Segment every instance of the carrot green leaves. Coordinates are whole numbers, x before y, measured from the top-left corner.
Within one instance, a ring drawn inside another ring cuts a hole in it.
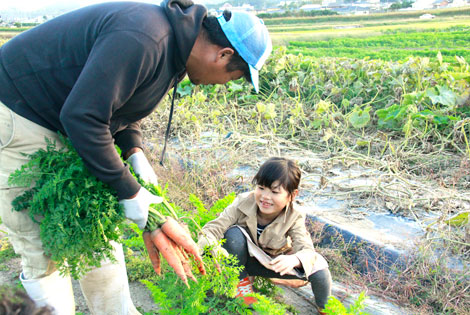
[[[13,210],[20,211],[29,208],[29,214],[32,220],[40,224],[40,234],[44,250],[56,264],[59,271],[63,273],[69,273],[76,279],[95,266],[99,266],[101,261],[105,258],[113,259],[112,253],[113,249],[111,241],[119,241],[121,233],[120,226],[125,218],[114,192],[111,188],[89,173],[82,160],[66,138],[61,138],[66,147],[57,150],[55,142],[48,142],[47,147],[32,154],[29,162],[10,175],[9,182],[11,186],[23,187],[27,190],[13,201]]]

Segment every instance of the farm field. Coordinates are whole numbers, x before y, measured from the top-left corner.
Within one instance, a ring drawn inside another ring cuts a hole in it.
[[[282,44],[284,40],[289,38],[288,36],[294,35],[303,37],[307,35],[312,39],[326,39],[340,37],[363,37],[368,35],[379,35],[392,30],[408,29],[414,31],[423,31],[431,29],[448,28],[460,25],[468,25],[470,13],[469,16],[461,16],[453,18],[441,18],[430,20],[422,20],[418,18],[413,18],[395,21],[397,20],[374,22],[374,20],[368,21],[352,21],[348,22],[338,21],[321,22],[317,23],[313,21],[306,23],[299,21],[293,24],[283,24],[284,20],[273,20],[273,23],[280,23],[267,25],[273,40],[274,45]]]
[[[0,30],[0,45],[1,45],[14,36],[20,32],[14,32],[4,31]]]
[[[413,17],[405,16],[400,19],[376,19],[372,16],[368,19],[362,17],[356,18],[352,17],[346,22],[342,16],[332,16],[325,22],[326,17],[319,17],[317,22],[313,19],[273,19],[266,22],[273,36],[273,45],[278,46],[286,46],[289,53],[318,57],[332,57],[365,58],[398,61],[405,61],[409,56],[434,58],[440,50],[445,62],[456,62],[455,56],[460,56],[468,60],[470,56],[469,34],[470,24],[470,11],[462,10],[458,16],[438,16],[431,20],[421,20],[416,13]]]
[[[357,248],[343,244],[321,246],[329,236],[322,229],[318,250],[330,258],[338,281],[352,285],[358,283],[370,293],[394,299],[396,304],[412,307],[411,314],[464,314],[469,307],[469,239],[466,233],[468,226],[470,174],[468,168],[470,161],[470,71],[468,61],[470,15],[467,9],[466,15],[438,16],[432,21],[419,20],[421,12],[412,17],[397,18],[394,14],[364,17],[323,17],[316,19],[264,19],[272,33],[275,49],[266,67],[262,70],[261,93],[257,96],[244,84],[232,82],[224,86],[196,87],[184,82],[179,87],[180,96],[174,134],[178,156],[228,172],[238,167],[256,167],[266,156],[284,154],[301,161],[305,172],[305,206],[318,209],[323,202],[327,209],[316,211],[314,215],[345,223],[346,228],[355,229],[357,224],[363,224],[371,236],[378,229],[399,231],[401,227],[392,222],[374,224],[368,217],[391,217],[413,223],[405,227],[405,236],[418,231],[412,249],[408,249],[406,268],[395,277],[376,265],[384,262],[367,260],[376,270],[365,272],[354,261]],[[233,185],[230,179],[212,179],[217,182],[206,194],[216,196],[225,185],[239,187],[247,175],[243,171]],[[168,107],[159,107],[147,126],[163,124],[168,114]],[[460,268],[451,267],[449,261],[455,258]],[[438,277],[430,276],[429,270],[440,270]],[[441,296],[436,292],[446,292],[447,297]],[[386,311],[375,314],[392,314]]]
[[[302,171],[301,192],[298,205],[308,210],[308,226],[317,250],[328,260],[336,288],[346,288],[337,295],[347,304],[362,291],[370,296],[383,298],[401,308],[397,313],[378,311],[372,314],[467,314],[470,307],[470,224],[470,8],[457,10],[436,10],[434,20],[419,20],[420,12],[393,13],[364,16],[333,16],[314,18],[264,19],[272,35],[275,50],[260,73],[260,93],[256,95],[245,81],[230,82],[224,86],[194,86],[186,79],[179,84],[166,166],[158,165],[170,108],[168,96],[143,123],[144,144],[167,196],[184,215],[207,219],[221,211],[233,194],[249,189],[252,173],[267,157],[277,155],[287,156],[298,161]],[[182,291],[198,308],[191,308],[192,313],[218,312],[234,306],[229,299],[216,300],[193,292],[212,285],[203,279],[200,286],[191,283],[193,291],[187,291],[172,273],[156,279],[136,227],[125,228],[124,243],[130,286],[140,285],[136,305],[149,312],[158,303],[167,314],[190,312],[183,299],[169,298]],[[301,295],[285,300],[282,293],[266,283],[257,283],[259,291],[282,304],[261,314],[315,314],[311,304],[300,305]],[[16,285],[19,262],[5,241],[0,243],[0,279]],[[328,234],[332,223],[368,234],[376,243],[359,244],[337,235]],[[384,247],[397,249],[401,257],[390,265],[377,249],[379,243]],[[6,42],[11,33],[0,31]],[[251,314],[238,305],[238,313]],[[82,302],[81,313],[88,314]],[[384,236],[400,236],[391,240]]]
[[[291,41],[287,47],[289,53],[309,56],[322,57],[329,56],[355,58],[361,59],[363,58],[389,60],[394,61],[406,61],[410,56],[436,58],[439,51],[442,55],[444,61],[452,63],[457,61],[455,55],[470,60],[470,23],[469,26],[457,26],[447,29],[434,29],[426,31],[414,32],[398,30],[396,31],[389,31],[387,35],[371,36],[364,38],[352,38],[344,37],[327,40],[307,42],[308,41]]]

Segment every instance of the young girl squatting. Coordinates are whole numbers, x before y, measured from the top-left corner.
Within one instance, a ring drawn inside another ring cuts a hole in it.
[[[226,239],[221,251],[229,253],[237,257],[240,265],[245,266],[240,275],[240,281],[237,288],[237,296],[243,296],[254,291],[248,276],[259,276],[267,278],[296,279],[307,280],[311,285],[319,311],[324,308],[331,293],[331,277],[326,260],[314,250],[313,244],[310,235],[306,229],[304,216],[294,208],[293,201],[297,195],[301,176],[301,171],[294,161],[279,157],[274,157],[267,160],[261,167],[253,179],[256,190],[240,194],[216,219],[209,222],[204,226],[199,236],[198,245],[202,249],[210,245],[217,244],[219,240]],[[253,303],[256,299],[249,297],[243,297],[246,304]]]

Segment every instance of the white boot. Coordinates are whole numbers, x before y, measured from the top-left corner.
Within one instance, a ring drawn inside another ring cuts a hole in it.
[[[35,302],[38,307],[42,307],[47,305],[53,308],[53,315],[75,315],[75,305],[74,298],[70,276],[61,276],[58,271],[56,271],[50,275],[40,278],[29,280],[24,278],[23,273],[20,274],[20,279],[24,288],[31,299]]]
[[[94,315],[141,315],[136,309],[131,299],[130,294],[126,269],[122,246],[123,245],[112,242],[114,249],[114,256],[118,262],[112,264],[108,259],[102,263],[100,268],[96,268],[84,275],[79,282],[90,312]]]

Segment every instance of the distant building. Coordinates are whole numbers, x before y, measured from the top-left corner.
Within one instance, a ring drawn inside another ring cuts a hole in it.
[[[433,2],[436,0],[416,0],[412,5],[412,10],[419,10],[432,9],[433,7]]]
[[[469,4],[467,0],[455,0],[451,3],[449,3],[448,7],[458,7],[470,5]]]
[[[366,15],[370,14],[371,8],[369,7],[351,6],[347,7],[341,9],[343,10],[336,10],[339,14],[358,15]]]
[[[280,1],[278,5],[280,7],[285,7],[290,5],[295,2],[293,1]]]
[[[249,4],[244,4],[241,6],[233,6],[229,3],[225,3],[218,9],[222,12],[227,9],[227,10],[234,11],[239,11],[250,12],[254,11],[254,6],[253,6]]]
[[[444,8],[448,6],[449,4],[450,3],[446,0],[437,0],[433,2],[433,8]]]
[[[307,11],[320,10],[324,9],[322,7],[322,5],[316,4],[307,4],[302,6],[298,9],[300,10]]]
[[[380,0],[379,1],[371,0],[365,1],[367,0],[361,0],[363,1],[356,2],[352,5],[359,7],[371,9],[372,8],[377,8],[377,10],[380,6]]]
[[[273,13],[283,13],[286,11],[282,9],[281,9],[278,7],[268,7],[265,12],[268,13],[272,14]]]
[[[327,7],[342,7],[347,6],[341,1],[323,1],[322,6]]]
[[[322,5],[323,7],[327,7],[330,6],[330,4],[335,3],[336,3],[336,0],[322,0]]]

